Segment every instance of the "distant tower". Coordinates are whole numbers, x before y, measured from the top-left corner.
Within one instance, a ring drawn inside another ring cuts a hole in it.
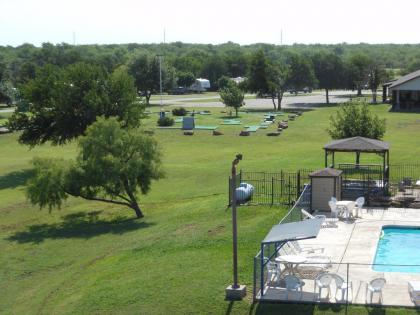
[[[74,30],[73,32],[73,46],[77,45],[76,44],[76,34]]]
[[[280,45],[283,45],[283,31],[281,28],[280,41]]]

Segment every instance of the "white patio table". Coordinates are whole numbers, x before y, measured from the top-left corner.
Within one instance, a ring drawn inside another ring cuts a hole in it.
[[[283,273],[287,272],[290,274],[295,274],[297,266],[302,263],[306,262],[307,258],[303,256],[295,255],[283,255],[275,258],[275,261],[279,263],[284,263],[285,267],[285,269]]]
[[[344,200],[340,200],[342,201],[337,201],[336,205],[337,207],[338,208],[344,212],[346,220],[349,219],[351,213],[352,215],[353,211],[354,207],[355,209],[355,203],[354,201]]]

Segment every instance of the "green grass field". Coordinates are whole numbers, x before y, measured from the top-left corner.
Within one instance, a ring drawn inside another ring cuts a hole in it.
[[[275,129],[259,130],[248,138],[237,135],[244,125],[259,124],[264,113],[239,113],[243,126],[220,126],[223,136],[215,137],[208,131],[197,131],[194,136],[183,136],[181,130],[167,130],[155,129],[158,113],[153,113],[144,123],[146,128],[155,130],[155,136],[163,149],[166,178],[154,184],[149,196],[139,196],[146,218],[135,221],[133,210],[70,198],[61,210],[40,210],[26,202],[24,189],[31,160],[34,156],[71,158],[75,156],[76,144],[59,147],[44,145],[31,150],[17,143],[17,134],[0,135],[0,292],[0,314],[281,314],[345,314],[345,308],[337,306],[251,305],[252,277],[252,260],[259,248],[259,243],[271,226],[279,221],[288,209],[276,207],[243,207],[239,209],[239,281],[248,285],[248,296],[244,301],[231,303],[224,300],[224,289],[231,281],[231,230],[230,211],[226,209],[227,197],[227,178],[234,155],[240,152],[245,156],[239,167],[251,171],[273,171],[282,169],[313,168],[323,167],[323,145],[330,140],[326,131],[329,115],[336,110],[333,106],[306,112],[278,137],[267,137],[266,133]],[[420,160],[420,114],[390,113],[386,104],[372,107],[382,117],[386,117],[388,126],[385,140],[391,141],[391,163],[412,162]],[[362,307],[349,307],[348,314],[418,314],[414,309],[373,309]],[[224,108],[213,108],[210,116],[196,116],[198,125],[218,125],[226,115]],[[362,162],[380,162],[380,157],[362,155]],[[353,161],[355,157],[338,154],[335,161]]]

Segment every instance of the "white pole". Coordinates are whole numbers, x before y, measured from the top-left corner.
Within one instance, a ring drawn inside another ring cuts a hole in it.
[[[162,72],[161,65],[162,59],[162,55],[159,55],[159,68],[160,84],[160,104],[161,108],[163,106],[162,95]]]

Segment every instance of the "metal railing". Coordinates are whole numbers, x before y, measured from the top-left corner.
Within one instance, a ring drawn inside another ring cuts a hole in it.
[[[281,262],[274,255],[271,261],[277,266],[276,273],[264,267],[264,288],[257,287],[253,298],[257,301],[267,301],[309,303],[318,303],[370,305],[405,306],[418,306],[414,301],[420,302],[420,293],[416,284],[420,278],[420,265],[412,264],[382,264],[356,263],[319,261],[315,260],[292,266],[290,264]],[[296,276],[301,282],[301,290],[287,290],[285,277],[290,274]],[[258,267],[256,258],[253,265]],[[329,289],[330,294],[326,295]]]
[[[253,196],[249,203],[256,205],[293,205],[300,195],[305,185],[309,183],[309,174],[312,170],[304,169],[293,172],[280,170],[280,172],[254,172],[240,171],[240,178],[241,182],[245,182],[251,184],[254,188]]]
[[[261,256],[261,252],[260,250],[254,258],[254,272],[253,291],[253,295],[255,301],[257,293],[261,290],[261,283],[264,283],[267,278],[266,272],[261,275],[260,271],[266,269],[265,266],[267,261],[275,256],[277,252],[277,250],[274,244],[266,244],[264,248],[264,254],[267,259],[263,262],[263,266],[261,266],[262,261],[264,261]],[[311,193],[311,185],[305,185],[302,192],[300,196],[294,205],[280,221],[279,224],[295,222],[302,220],[302,216],[301,209],[308,209],[310,205]]]

